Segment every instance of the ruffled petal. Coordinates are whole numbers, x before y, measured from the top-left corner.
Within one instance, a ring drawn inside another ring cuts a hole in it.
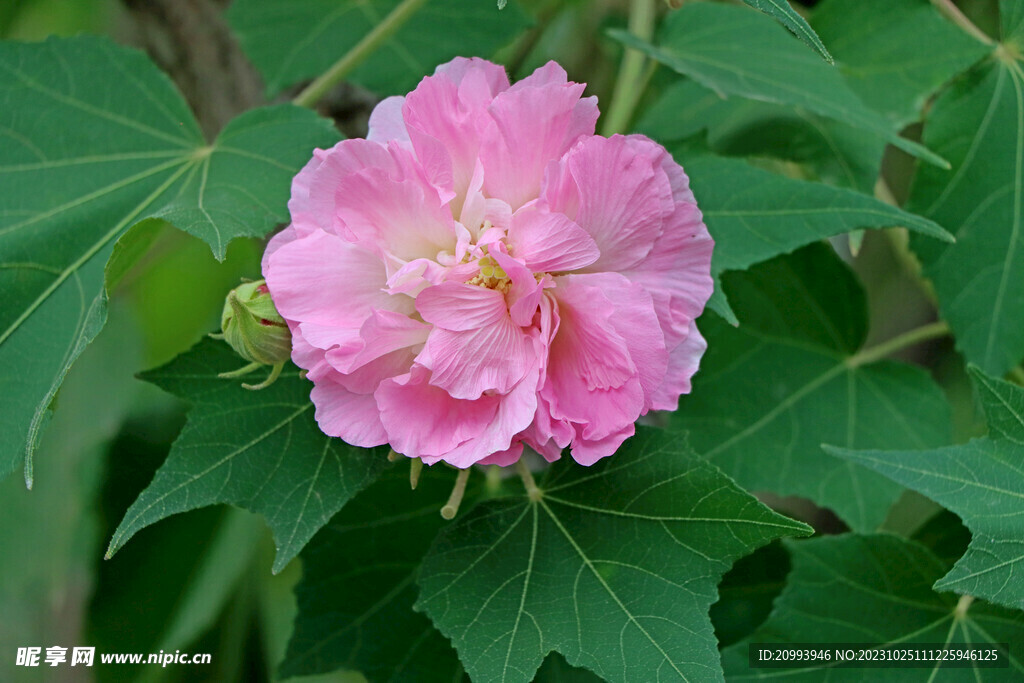
[[[454,192],[453,211],[458,214],[474,171],[482,133],[487,124],[487,107],[494,95],[508,87],[508,81],[503,68],[480,59],[464,59],[460,58],[438,68],[433,77],[423,79],[416,89],[407,96],[403,108],[403,115],[413,148],[421,162],[433,176]]]
[[[350,391],[326,376],[316,381],[311,392],[311,398],[316,407],[315,418],[322,431],[327,435],[341,438],[348,443],[360,447],[371,447],[388,443],[388,437],[380,418],[380,412],[373,394],[360,394]]]
[[[690,393],[692,376],[698,371],[701,359],[707,347],[707,343],[700,333],[695,321],[691,323],[684,339],[671,350],[667,370],[664,378],[651,398],[651,408],[655,410],[666,410],[673,411],[677,409],[680,395]]]
[[[287,242],[272,252],[263,270],[277,310],[288,320],[357,329],[374,310],[379,309],[408,313],[413,311],[413,299],[403,296],[391,296],[384,292],[386,274],[382,263],[374,254],[337,236],[319,230],[304,237]]]
[[[630,423],[619,430],[602,438],[593,440],[578,437],[573,443],[570,451],[574,460],[582,465],[588,466],[592,465],[602,458],[607,457],[615,453],[624,441],[635,433],[635,423]]]
[[[553,418],[567,420],[577,425],[577,436],[589,440],[598,440],[620,430],[637,419],[644,408],[644,396],[639,374],[628,352],[628,346],[611,321],[614,305],[599,289],[568,278],[558,278],[555,291],[560,319],[558,331],[551,343],[547,369],[547,380],[541,392],[547,401]]]
[[[483,397],[474,401],[456,399],[440,388],[429,383],[429,370],[415,364],[409,373],[383,381],[374,393],[382,422],[393,449],[409,457],[433,458],[435,462],[468,440],[480,435],[494,419],[502,397]]]
[[[375,106],[369,118],[367,140],[383,144],[396,140],[400,142],[410,142],[410,137],[403,118],[404,96],[392,96],[384,99]]]
[[[500,320],[472,330],[454,331],[438,328],[431,332],[426,344],[427,356],[419,360],[432,371],[430,383],[444,389],[455,398],[473,400],[485,394],[507,395],[525,376],[529,369],[537,365],[536,352],[532,336],[514,323],[505,314]]]
[[[495,324],[508,315],[504,297],[500,292],[482,287],[454,282],[446,282],[424,289],[417,297],[415,302],[418,311],[425,321],[440,328],[455,331],[472,330]]]
[[[514,210],[538,196],[545,168],[551,160],[560,158],[581,136],[592,134],[596,120],[596,106],[579,98],[585,86],[573,83],[547,83],[540,79],[538,85],[532,85],[525,79],[517,87],[496,95],[488,110],[494,123],[486,133],[479,152],[485,171],[484,191],[487,195],[505,200]]]
[[[384,259],[389,255],[406,262],[421,258],[436,259],[439,253],[445,251],[454,252],[457,245],[455,225],[447,208],[442,205],[435,190],[418,179],[393,180],[388,173],[379,169],[368,169],[344,177],[335,184],[333,190],[337,203],[338,216],[351,240]]]
[[[549,211],[535,204],[530,204],[519,209],[512,217],[507,238],[511,253],[521,260],[535,272],[573,271],[594,263],[601,255],[597,245],[587,232],[563,214]]]
[[[549,170],[549,176],[545,179],[544,198],[553,211],[565,213],[592,237],[600,251],[600,257],[584,269],[589,272],[619,271],[636,265],[648,257],[662,231],[664,219],[671,215],[675,207],[668,177],[661,167],[662,148],[654,144],[620,136],[605,138],[595,136],[585,139]]]
[[[568,275],[563,281],[599,289],[614,307],[608,321],[624,341],[629,355],[636,368],[645,397],[644,414],[652,407],[651,403],[655,392],[662,383],[668,366],[669,354],[651,296],[645,289],[617,273]]]
[[[391,311],[375,310],[364,322],[359,331],[358,336],[348,343],[332,349],[327,353],[327,358],[333,367],[344,373],[349,373],[385,355],[397,350],[424,344],[432,328],[428,325],[412,319],[405,315]]]
[[[444,461],[456,467],[464,468],[483,461],[493,454],[504,454],[499,456],[509,464],[514,461],[512,454],[516,449],[516,436],[529,426],[536,412],[539,371],[535,364],[520,383],[508,394],[502,397],[494,417],[480,433],[454,449],[443,457]]]

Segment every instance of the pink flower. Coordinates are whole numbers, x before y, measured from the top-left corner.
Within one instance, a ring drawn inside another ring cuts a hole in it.
[[[709,270],[713,246],[683,171],[663,148],[644,136],[595,136],[596,98],[580,98],[585,85],[568,82],[564,70],[552,61],[511,87],[503,68],[484,60],[459,58],[440,67],[407,96],[387,98],[374,109],[367,140],[345,140],[329,150],[319,150],[292,182],[291,225],[270,242],[262,266],[275,303],[293,332],[293,361],[307,370],[321,430],[357,446],[389,444],[395,451],[431,464],[441,460],[463,468],[475,463],[512,464],[527,444],[551,460],[569,445],[573,458],[586,466],[614,452],[634,431],[634,422],[650,410],[672,410],[689,385],[706,345],[694,323],[713,290]]]

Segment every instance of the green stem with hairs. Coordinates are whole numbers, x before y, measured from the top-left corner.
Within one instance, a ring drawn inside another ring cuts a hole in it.
[[[636,107],[649,79],[643,74],[647,57],[638,50],[626,48],[622,60],[612,97],[611,106],[602,123],[601,134],[607,136],[625,132],[631,121]],[[628,26],[629,32],[645,41],[650,41],[653,36],[656,16],[656,0],[631,0]]]
[[[427,0],[403,0],[389,14],[325,72],[306,87],[294,98],[293,103],[300,106],[313,107],[329,90],[340,82],[357,66],[407,22],[416,11],[424,4]]]

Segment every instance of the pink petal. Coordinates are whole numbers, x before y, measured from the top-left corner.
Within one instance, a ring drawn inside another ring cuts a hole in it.
[[[601,291],[608,299],[614,309],[609,319],[613,327],[625,342],[630,358],[636,366],[645,396],[645,414],[649,408],[653,395],[662,383],[668,366],[669,354],[651,296],[642,286],[633,283],[618,273],[568,275],[562,280],[595,288]]]
[[[654,144],[620,136],[605,138],[594,136],[584,140],[566,155],[559,164],[550,170],[545,182],[544,196],[552,210],[565,213],[592,237],[600,251],[600,257],[585,269],[590,272],[619,271],[637,264],[647,257],[662,231],[663,222],[673,211],[672,189],[667,176],[661,167],[662,149]]]
[[[432,328],[428,325],[412,319],[405,315],[391,311],[375,310],[364,322],[354,342],[327,352],[327,358],[333,367],[344,373],[349,373],[366,364],[394,351],[424,344]]]
[[[396,451],[410,457],[443,457],[461,444],[481,434],[494,419],[501,397],[483,397],[475,401],[455,399],[442,389],[428,383],[429,371],[425,368],[414,365],[410,373],[383,381],[374,394],[389,442]]]
[[[535,272],[571,271],[593,264],[601,256],[597,245],[587,232],[563,214],[549,211],[534,204],[522,207],[513,215],[508,232],[507,241],[513,255],[520,259]]]
[[[383,264],[374,254],[339,237],[322,231],[318,231],[286,243],[271,254],[263,270],[277,310],[288,320],[357,329],[374,309],[392,310],[407,313],[413,312],[413,299],[402,296],[390,296],[383,291],[386,281]]]
[[[524,448],[522,442],[516,442],[508,449],[494,453],[475,463],[481,465],[495,465],[503,467],[509,466],[517,462],[520,458]]]
[[[615,453],[624,441],[635,433],[635,423],[630,423],[619,430],[600,439],[592,440],[581,438],[574,440],[571,449],[571,454],[574,460],[582,465],[589,466],[601,459]]]
[[[405,96],[392,96],[384,99],[375,106],[369,118],[367,140],[384,144],[392,140],[409,141],[409,136],[402,113],[405,100]]]
[[[412,144],[420,161],[437,176],[442,177],[447,173],[447,186],[452,189],[456,197],[453,208],[457,215],[473,174],[480,143],[480,136],[487,122],[486,108],[495,93],[508,87],[508,81],[502,68],[479,59],[469,60],[462,59],[439,67],[434,76],[423,79],[416,89],[406,97],[403,114]]]
[[[516,325],[523,327],[531,325],[537,311],[545,286],[550,283],[550,277],[546,276],[543,280],[536,279],[531,270],[517,260],[499,250],[493,250],[491,255],[502,269],[509,275],[512,285],[505,296],[511,318]]]
[[[511,89],[496,96],[488,109],[493,121],[480,147],[480,157],[485,169],[484,191],[489,196],[505,200],[514,210],[538,196],[544,171],[550,161],[559,159],[582,135],[592,134],[597,111],[579,98],[585,86],[569,82],[563,86],[555,84]]]
[[[311,392],[311,398],[316,407],[315,418],[322,431],[327,435],[341,438],[348,443],[360,447],[371,447],[387,443],[388,436],[384,429],[373,394],[358,394],[350,391],[328,378],[321,378],[316,381]]]
[[[509,88],[509,80],[504,67],[481,58],[472,58],[456,57],[449,62],[438,66],[435,70],[435,76],[443,74],[465,91],[463,100],[472,101],[476,98],[485,98],[488,102],[497,94]]]
[[[670,351],[668,367],[665,377],[651,398],[651,408],[655,410],[668,410],[672,411],[677,410],[679,395],[690,393],[692,376],[696,373],[707,344],[698,330],[695,322],[691,322],[687,336]]]
[[[394,155],[383,145],[363,139],[342,140],[330,150],[316,150],[313,157],[321,163],[311,170],[304,182],[307,187],[305,194],[301,192],[298,175],[293,183],[292,200],[288,203],[293,223],[301,227],[309,221],[317,228],[333,233],[340,232],[337,218],[336,187],[346,176],[368,169],[375,169],[399,180],[405,175]]]
[[[455,251],[456,237],[454,223],[447,208],[443,207],[434,189],[418,179],[392,180],[388,173],[378,169],[369,169],[343,177],[334,187],[338,215],[352,240],[382,257],[388,254],[405,261],[421,258],[435,259],[441,251]]]
[[[478,286],[452,282],[445,282],[423,290],[416,298],[416,307],[424,320],[440,328],[455,331],[473,330],[496,324],[508,315],[504,297],[500,292]]]
[[[560,319],[558,331],[551,343],[547,369],[547,381],[540,392],[550,405],[551,417],[579,424],[576,436],[589,440],[598,440],[622,429],[637,419],[643,410],[645,401],[639,374],[629,355],[627,345],[610,320],[614,309],[612,302],[598,289],[567,278],[558,278],[555,291]]]
[[[525,377],[530,368],[537,365],[537,352],[531,335],[515,324],[506,314],[500,320],[476,329],[461,331],[453,331],[437,328],[431,332],[426,344],[427,357],[419,361],[432,370],[430,384],[443,388],[454,398],[474,400],[485,394],[506,394]]]
[[[513,441],[518,434],[528,427],[532,420],[537,407],[537,387],[539,379],[539,369],[535,364],[528,374],[508,395],[501,397],[497,412],[481,433],[461,444],[445,455],[443,460],[454,466],[464,468],[482,461],[495,454],[505,454],[500,456],[504,461],[511,457],[510,449],[514,450]]]

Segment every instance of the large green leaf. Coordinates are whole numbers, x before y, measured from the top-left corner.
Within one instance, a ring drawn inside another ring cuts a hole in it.
[[[958,242],[953,245],[930,244],[915,240],[912,244],[924,264],[924,273],[933,280],[942,315],[955,332],[958,347],[970,361],[991,374],[1002,375],[1024,357],[1024,191],[1024,75],[1021,62],[1007,53],[959,80],[935,101],[924,130],[925,142],[953,161],[953,170],[947,173],[924,167],[918,172],[908,207],[938,222],[955,234]]]
[[[955,596],[938,594],[930,587],[946,568],[928,549],[896,536],[848,534],[787,543],[794,564],[785,589],[776,601],[770,619],[747,640],[725,649],[721,657],[729,680],[872,681],[1017,681],[1024,672],[1024,615],[977,601],[958,601]],[[1002,643],[1010,643],[1009,668],[952,669],[948,667],[847,669],[819,668],[782,669],[749,667],[748,646],[750,642],[784,645],[792,643],[855,643],[912,645],[916,643],[940,643],[981,646]]]
[[[537,494],[484,502],[441,533],[422,564],[419,579],[421,594],[417,604],[454,644],[467,671],[474,679],[490,681],[530,681],[548,651],[559,651],[572,665],[583,666],[612,681],[721,680],[716,644],[707,610],[717,599],[715,586],[733,561],[778,536],[808,533],[806,526],[773,513],[689,451],[683,438],[642,427],[616,454],[587,469],[572,462],[558,462],[545,472]]]
[[[941,16],[929,0],[827,0],[816,8],[811,20],[813,27],[832,50],[847,83],[866,104],[885,114],[896,124],[902,125],[918,119],[928,97],[947,81],[983,57],[991,49],[968,35]]]
[[[952,239],[944,229],[935,223],[853,190],[793,179],[754,167],[741,160],[702,156],[686,161],[685,165],[695,195],[709,229],[716,242],[711,271],[716,274],[728,270],[743,270],[752,265],[816,241],[856,229],[901,226],[930,237],[948,241]]]
[[[459,681],[462,668],[449,642],[435,630],[427,617],[412,610],[416,595],[415,577],[421,561],[437,532],[446,524],[439,513],[454,482],[454,471],[444,466],[423,470],[417,490],[410,490],[408,464],[402,461],[347,505],[314,539],[303,553],[303,578],[296,590],[299,610],[281,673],[285,677],[323,673],[340,668],[360,670],[370,681]]]
[[[873,362],[859,351],[866,335],[865,296],[851,274],[828,247],[818,243],[791,255],[756,266],[747,273],[730,273],[724,278],[725,288],[742,324],[737,329],[711,318],[701,328],[709,343],[691,394],[682,398],[671,424],[690,433],[694,449],[720,467],[745,488],[806,497],[834,511],[855,530],[873,530],[881,524],[901,489],[867,469],[832,458],[821,450],[821,443],[838,443],[856,447],[928,448],[949,443],[949,409],[940,390],[922,369],[890,361]]]
[[[858,451],[834,448],[828,450],[845,459],[871,468],[910,488],[919,491],[959,515],[973,534],[967,552],[948,574],[936,583],[936,587],[983,598],[1019,609],[1024,607],[1024,583],[1018,578],[1024,569],[1024,408],[1024,389],[974,371],[974,376],[990,428],[990,436],[967,443],[931,451]]]
[[[795,108],[733,96],[726,98],[690,79],[682,79],[666,88],[643,112],[636,129],[673,149],[673,144],[706,129],[708,147],[715,153],[730,156],[764,156],[796,162],[813,178],[834,185],[853,188],[872,195],[880,169],[885,142],[849,125]]]
[[[853,125],[881,137],[894,145],[941,167],[949,168],[945,160],[918,144],[897,135],[885,117],[866,106],[845,83],[839,71],[799,43],[769,17],[751,9],[715,3],[688,2],[680,10],[669,15],[662,28],[658,45],[654,46],[622,30],[612,31],[612,35],[629,46],[642,51],[656,60],[720,93],[794,106]]]
[[[296,83],[319,75],[352,48],[399,4],[399,0],[238,0],[231,4],[227,17],[239,36],[245,51],[263,75],[271,96]],[[500,11],[493,3],[474,0],[433,0],[425,3],[375,51],[351,73],[348,79],[382,95],[401,94],[413,89],[422,77],[432,73],[437,65],[459,55],[488,57],[508,42],[529,23],[515,1]]]
[[[819,37],[803,17],[794,10],[787,0],[742,0],[747,4],[771,16],[801,40],[814,49],[830,64],[834,62],[833,58]]]
[[[126,543],[137,531],[169,515],[219,503],[229,503],[263,514],[272,530],[278,550],[273,570],[280,571],[351,497],[374,480],[384,466],[386,449],[360,449],[323,434],[315,423],[308,382],[300,378],[297,368],[289,365],[278,381],[256,393],[242,388],[239,380],[220,379],[218,373],[235,369],[243,362],[225,343],[208,339],[166,366],[143,374],[143,378],[193,404],[186,424],[153,481],[129,509],[109,544],[108,558]]]
[[[147,217],[163,215],[210,243],[220,258],[232,236],[263,234],[287,217],[286,203],[290,179],[309,156],[313,146],[331,144],[337,137],[328,124],[307,111],[289,105],[251,112],[232,122],[213,145],[206,145],[187,106],[166,77],[140,53],[97,38],[83,37],[34,44],[0,43],[0,287],[6,298],[0,310],[0,425],[0,476],[9,473],[27,456],[26,477],[31,483],[31,458],[51,404],[69,367],[102,327],[107,315],[102,271],[115,242],[130,226]]]

